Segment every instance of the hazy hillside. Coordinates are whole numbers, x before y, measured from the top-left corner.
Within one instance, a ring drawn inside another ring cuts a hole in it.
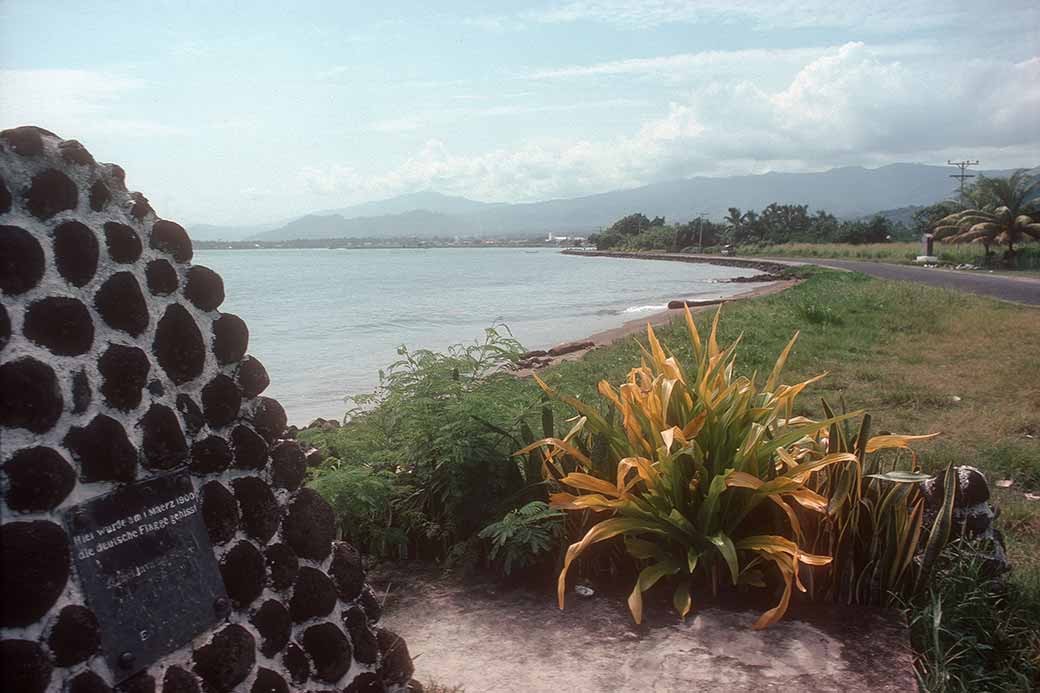
[[[950,178],[951,167],[914,164],[893,164],[874,169],[847,167],[814,173],[773,173],[728,177],[696,177],[582,197],[521,204],[492,204],[426,191],[348,207],[317,212],[282,225],[256,231],[247,237],[266,240],[347,237],[540,235],[548,232],[589,234],[630,213],[640,211],[652,216],[663,215],[670,221],[685,221],[702,214],[720,220],[731,206],[745,209],[760,209],[772,202],[807,204],[813,209],[825,209],[841,218],[856,219],[883,211],[902,218],[917,208],[948,198],[955,192],[956,181]],[[1005,171],[988,171],[988,175],[1007,175]]]

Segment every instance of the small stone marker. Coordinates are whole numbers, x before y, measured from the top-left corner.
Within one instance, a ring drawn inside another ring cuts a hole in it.
[[[210,628],[230,612],[230,604],[199,507],[200,502],[189,472],[183,471],[123,487],[70,508],[64,516],[73,544],[73,557],[87,600],[99,623],[105,658],[118,682],[147,667]]]
[[[934,238],[933,234],[927,233],[922,235],[922,255],[917,256],[915,260],[916,263],[925,264],[934,264],[938,262],[938,258],[933,254],[934,250],[933,249]]]

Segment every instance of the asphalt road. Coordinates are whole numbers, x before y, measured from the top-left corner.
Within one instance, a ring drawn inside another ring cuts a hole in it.
[[[847,260],[792,258],[770,258],[786,262],[811,264],[826,267],[850,270],[884,279],[908,281],[988,296],[1007,301],[1031,305],[1040,305],[1040,278],[1022,278],[991,274],[984,271],[962,271]]]

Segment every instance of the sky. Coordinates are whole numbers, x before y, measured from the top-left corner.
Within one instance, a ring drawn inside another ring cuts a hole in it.
[[[186,223],[255,224],[426,189],[488,201],[519,202],[591,194],[688,176],[819,170],[846,165],[877,166],[897,161],[943,164],[949,159],[980,159],[983,169],[1040,165],[1040,2],[1015,0],[962,2],[791,0],[563,0],[559,2],[230,2],[226,1],[70,2],[0,0],[0,128],[31,123],[84,143],[97,159],[123,165],[130,188],[144,192],[160,215]]]

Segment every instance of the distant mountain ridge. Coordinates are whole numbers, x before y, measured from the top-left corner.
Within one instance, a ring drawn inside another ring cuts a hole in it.
[[[548,233],[588,235],[624,216],[637,211],[682,223],[701,214],[720,220],[730,207],[758,210],[772,202],[810,205],[813,210],[826,210],[841,218],[854,219],[877,213],[933,204],[956,193],[950,167],[899,163],[872,169],[854,166],[809,173],[772,173],[726,177],[693,177],[580,197],[529,203],[487,203],[427,190],[347,207],[316,212],[283,224],[227,239],[283,240],[335,238],[448,237],[475,237],[529,236]],[[211,239],[220,227],[205,227],[206,235]],[[981,171],[986,175],[1008,175],[1009,171]]]

